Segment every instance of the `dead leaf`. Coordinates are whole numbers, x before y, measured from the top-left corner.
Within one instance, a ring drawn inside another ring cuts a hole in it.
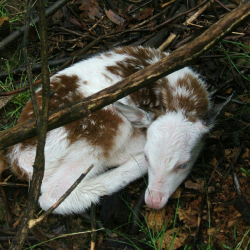
[[[176,199],[180,198],[181,194],[183,190],[182,188],[178,188],[171,196],[171,198]]]
[[[179,207],[178,210],[178,215],[180,220],[185,222],[185,226],[188,228],[193,228],[197,226],[197,215],[196,211],[190,210],[192,209],[186,210],[185,210]]]
[[[146,216],[148,225],[150,229],[152,229],[156,231],[161,230],[165,222],[165,218],[164,220],[165,214],[165,208],[164,208],[160,210],[150,210],[148,216]]]
[[[199,179],[198,180],[197,178],[196,183],[191,181],[191,180],[186,181],[185,183],[185,187],[189,189],[200,190],[204,188],[204,181]]]
[[[95,17],[100,18],[103,14],[96,0],[79,0],[76,2],[81,4],[79,8],[82,12],[80,16],[83,19],[89,19],[91,21],[95,21]]]
[[[157,243],[158,247],[162,249],[170,249],[171,244],[174,239],[173,245],[171,249],[175,250],[175,249],[179,248],[184,245],[184,243],[187,237],[188,237],[188,233],[181,233],[179,232],[177,236],[175,235],[173,235],[173,233],[175,234],[177,233],[179,229],[175,228],[173,232],[173,230],[168,230],[165,234],[161,242],[158,239]],[[159,244],[161,243],[161,245]]]
[[[213,235],[217,232],[215,231],[218,231],[218,229],[213,227],[211,227],[207,229],[207,234],[209,235]]]
[[[13,96],[12,95],[10,96],[4,96],[0,97],[0,109],[1,109],[11,100]]]
[[[208,193],[212,193],[215,192],[215,187],[211,186],[209,186],[208,189]]]
[[[105,12],[110,21],[111,21],[116,24],[120,26],[124,26],[123,25],[125,21],[124,18],[123,18],[110,9],[109,10],[105,9]]]
[[[82,28],[84,26],[80,23],[79,23],[77,19],[73,17],[69,17],[70,22],[75,25],[79,27],[80,28]]]
[[[52,16],[51,20],[52,18],[52,22],[53,24],[62,23],[64,15],[63,16],[63,12],[62,9],[59,9],[59,10],[55,12],[56,13]]]
[[[84,42],[78,41],[76,44],[77,47],[80,48],[84,48],[87,44],[87,42]]]
[[[154,9],[152,8],[146,8],[142,10],[139,14],[138,20],[141,21],[139,20],[143,20],[149,17],[153,16]]]

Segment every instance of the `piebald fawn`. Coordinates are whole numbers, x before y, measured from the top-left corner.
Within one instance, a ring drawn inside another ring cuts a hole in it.
[[[54,212],[61,214],[79,213],[89,208],[92,203],[97,203],[101,196],[112,194],[148,172],[148,185],[145,197],[146,206],[156,209],[161,209],[166,203],[171,195],[188,175],[202,147],[202,137],[209,132],[218,113],[221,108],[211,109],[209,97],[206,86],[197,73],[188,67],[186,67],[167,76],[140,90],[121,99],[117,102],[91,114],[87,117],[48,132],[45,147],[45,171],[39,201],[40,206],[45,210],[51,207],[84,172],[93,164],[94,166],[84,179]],[[81,100],[160,60],[169,55],[155,49],[139,47],[121,47],[75,64],[51,77],[51,89],[54,93],[50,101],[50,111],[56,110],[76,101]],[[37,137],[12,146],[9,150],[8,156],[14,173],[21,178],[30,180],[32,176],[37,142]],[[35,117],[30,100],[26,105],[19,119],[19,124]],[[36,95],[39,109],[41,109],[42,91],[38,88]]]

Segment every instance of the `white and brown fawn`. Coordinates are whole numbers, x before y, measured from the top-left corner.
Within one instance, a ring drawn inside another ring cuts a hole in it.
[[[211,128],[218,111],[213,111],[210,107],[209,95],[204,83],[192,69],[185,67],[126,97],[92,114],[87,117],[48,132],[45,148],[45,174],[43,179],[39,201],[40,206],[45,210],[51,207],[77,179],[84,172],[93,164],[94,166],[84,179],[54,212],[61,214],[79,213],[89,208],[92,203],[97,203],[102,195],[110,195],[148,172],[148,186],[145,196],[145,203],[152,208],[159,209],[165,206],[170,196],[188,175],[202,147],[202,138]],[[122,47],[75,64],[51,77],[51,89],[55,92],[50,101],[50,112],[63,107],[73,102],[81,100],[99,91],[160,60],[169,55],[154,49],[139,47]],[[12,146],[9,150],[8,156],[14,173],[21,178],[30,180],[32,176],[37,142],[37,137]],[[19,119],[19,124],[35,118],[30,100],[26,105]],[[41,110],[42,93],[40,88],[36,94],[38,105]]]

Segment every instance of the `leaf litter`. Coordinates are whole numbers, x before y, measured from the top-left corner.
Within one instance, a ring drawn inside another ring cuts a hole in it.
[[[193,67],[204,77],[210,91],[215,93],[213,99],[215,103],[220,102],[233,92],[237,93],[237,102],[233,102],[220,119],[206,141],[205,147],[192,172],[188,178],[174,194],[166,206],[161,211],[153,211],[142,205],[136,223],[140,225],[140,230],[135,230],[135,238],[129,234],[134,222],[130,220],[139,198],[145,187],[144,181],[138,181],[128,186],[123,192],[124,197],[116,207],[116,216],[127,205],[130,209],[122,219],[131,223],[118,224],[123,220],[113,218],[104,226],[114,233],[100,232],[97,237],[97,249],[134,249],[128,239],[129,236],[139,249],[153,249],[142,240],[150,241],[150,236],[144,231],[148,228],[155,233],[162,232],[156,242],[158,249],[167,249],[172,245],[172,249],[182,249],[187,245],[192,246],[195,241],[197,247],[213,245],[214,249],[223,249],[227,246],[234,249],[247,231],[249,225],[240,211],[235,206],[238,196],[231,170],[231,165],[244,141],[244,149],[234,167],[239,183],[242,196],[249,207],[250,201],[250,177],[243,170],[250,172],[249,93],[249,82],[243,77],[249,77],[249,51],[250,37],[249,22],[239,27],[236,33],[231,34],[199,59]],[[185,24],[186,20],[195,14],[196,10],[186,14],[158,30],[156,26],[182,12],[186,11],[197,5],[199,1],[190,1],[190,5],[179,1],[150,1],[145,5],[145,1],[116,1],[78,0],[71,2],[66,6],[56,12],[48,22],[48,39],[50,50],[50,56],[55,59],[59,59],[74,56],[79,48],[83,49],[92,42],[97,41],[84,54],[91,54],[125,45],[159,46],[174,32],[175,37],[164,50],[169,52],[173,51],[196,37],[230,10],[236,8],[235,1],[216,1],[191,23]],[[37,227],[38,232],[29,233],[28,240],[34,243],[43,242],[44,237],[50,239],[65,233],[85,231],[89,230],[88,216],[82,215],[68,216],[64,218],[56,215],[51,215]],[[11,208],[12,221],[8,221],[5,206],[1,206],[0,236],[5,236],[14,234],[26,205],[28,189],[12,186],[2,186],[2,197],[6,195],[5,205]],[[56,240],[56,245],[50,244],[51,249],[79,249],[90,244],[90,235],[70,236],[64,241]],[[39,57],[37,46],[39,40],[37,36],[32,35],[29,44],[28,50],[32,60]],[[1,181],[6,180],[10,183],[20,183],[7,168],[4,160],[1,169]],[[9,18],[14,14],[18,14],[18,7],[15,1],[8,1]],[[4,59],[12,60],[13,50],[17,49],[16,45],[11,45],[5,52],[0,61]],[[10,108],[8,103],[11,99],[12,95],[0,99],[2,107],[1,114]],[[19,87],[20,75],[14,68],[10,68],[15,86]],[[249,238],[247,234],[240,249],[246,248]],[[98,219],[105,207],[100,205],[97,210]],[[15,27],[20,26],[20,21],[14,20],[11,25]],[[0,244],[7,249],[8,241],[2,240]],[[34,70],[33,74],[38,75],[40,71]],[[244,43],[247,47],[237,45]],[[238,56],[227,58],[232,54]],[[2,72],[7,70],[1,67]],[[43,244],[40,249],[45,249]],[[124,200],[129,201],[126,205]],[[24,9],[22,5],[20,12]]]

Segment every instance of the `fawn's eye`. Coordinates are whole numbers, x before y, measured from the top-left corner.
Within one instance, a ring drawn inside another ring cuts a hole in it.
[[[184,163],[177,167],[180,169],[184,169],[187,168],[189,164],[188,163],[190,162],[185,162],[187,163]]]

